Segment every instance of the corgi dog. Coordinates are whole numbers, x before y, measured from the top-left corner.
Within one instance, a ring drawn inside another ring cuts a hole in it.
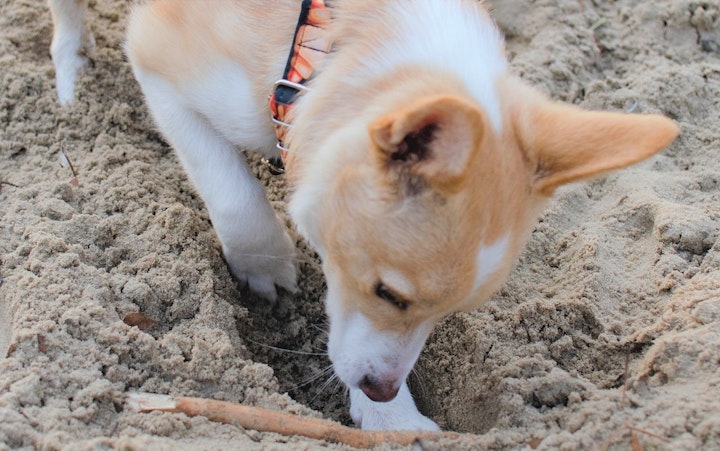
[[[330,323],[328,351],[336,373],[350,390],[352,419],[364,429],[437,429],[438,425],[418,411],[405,381],[435,323],[450,313],[477,309],[502,285],[549,197],[561,185],[601,175],[646,159],[669,145],[679,133],[678,126],[663,116],[589,111],[550,100],[510,73],[501,33],[482,2],[474,0],[334,0],[326,5],[326,35],[332,47],[294,102],[291,127],[282,146],[288,151],[287,174],[292,190],[288,210],[298,230],[320,254],[327,283],[326,310]],[[126,51],[155,123],[172,146],[206,204],[232,273],[259,295],[273,302],[279,288],[295,292],[294,244],[246,164],[241,150],[257,151],[269,158],[278,156],[277,139],[268,101],[276,81],[283,76],[298,25],[301,0],[216,0],[209,2],[148,1],[134,8],[129,19]]]

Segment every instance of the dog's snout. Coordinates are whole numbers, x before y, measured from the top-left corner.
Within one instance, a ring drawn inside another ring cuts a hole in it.
[[[393,381],[381,381],[369,375],[365,375],[359,385],[360,389],[364,392],[366,396],[373,401],[378,402],[388,402],[395,398],[399,390],[400,386],[399,384]]]

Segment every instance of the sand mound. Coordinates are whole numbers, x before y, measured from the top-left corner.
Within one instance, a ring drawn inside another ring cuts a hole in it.
[[[131,413],[124,408],[124,393],[131,390],[212,397],[348,421],[346,394],[324,371],[325,318],[322,312],[323,281],[316,256],[299,241],[300,295],[284,297],[273,309],[239,289],[229,274],[203,204],[189,184],[171,150],[155,132],[121,50],[127,2],[96,0],[89,15],[97,43],[97,57],[79,80],[78,99],[70,109],[61,110],[55,99],[53,72],[48,50],[51,37],[50,17],[43,0],[0,3],[0,220],[0,448],[263,448],[334,446],[319,442],[258,433],[180,415]],[[663,113],[678,121],[684,133],[671,148],[647,162],[596,182],[564,188],[548,208],[507,284],[483,310],[449,317],[434,331],[411,382],[422,409],[446,429],[476,433],[442,445],[458,449],[535,447],[585,449],[595,446],[628,449],[633,427],[636,440],[648,448],[707,449],[720,443],[720,163],[720,10],[715,3],[679,0],[594,2],[579,0],[544,2],[518,0],[493,3],[517,73],[554,97],[590,108]],[[255,168],[279,212],[284,208],[285,183],[256,161]],[[156,321],[143,330],[122,321],[136,311]],[[58,164],[62,149],[78,171],[76,187],[69,168]]]

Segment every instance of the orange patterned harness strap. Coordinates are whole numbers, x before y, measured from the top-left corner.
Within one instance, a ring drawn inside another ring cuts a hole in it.
[[[307,89],[304,85],[313,75],[315,66],[330,50],[332,45],[327,36],[326,27],[330,20],[330,10],[326,5],[324,0],[303,0],[300,14],[291,50],[282,79],[275,83],[273,92],[269,100],[271,115],[277,137],[277,146],[284,164],[287,160],[288,150],[284,144],[287,133],[291,127],[293,103],[298,93]]]

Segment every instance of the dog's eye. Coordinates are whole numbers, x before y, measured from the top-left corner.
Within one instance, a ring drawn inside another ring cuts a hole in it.
[[[379,281],[375,288],[375,293],[377,297],[386,301],[394,306],[400,310],[408,310],[409,302],[402,299],[390,290],[386,285]]]

